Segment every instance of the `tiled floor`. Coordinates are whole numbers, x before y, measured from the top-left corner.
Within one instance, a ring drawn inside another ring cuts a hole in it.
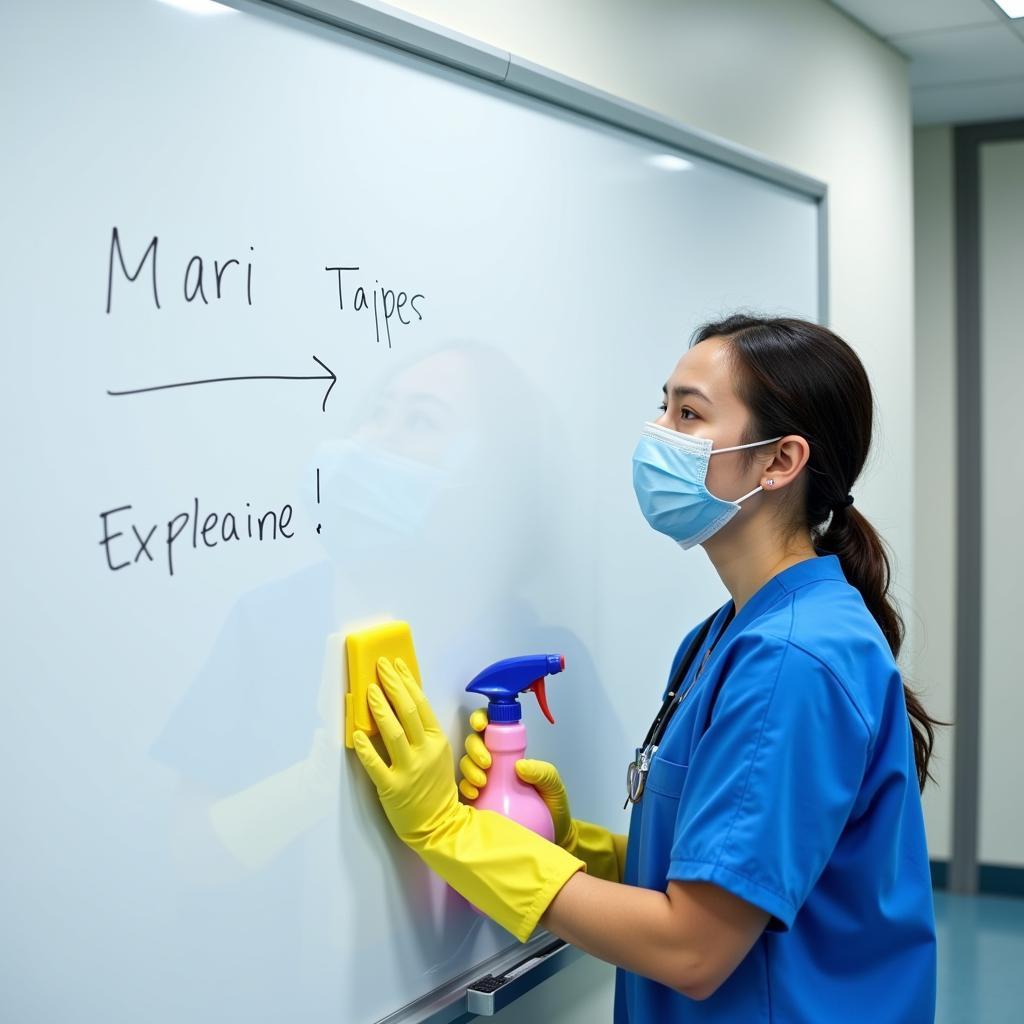
[[[983,895],[966,896],[937,891],[934,895],[938,943],[938,963],[937,1024],[1022,1024],[1024,1020],[1024,899]]]

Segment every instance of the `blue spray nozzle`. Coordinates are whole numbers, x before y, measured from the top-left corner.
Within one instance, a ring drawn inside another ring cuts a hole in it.
[[[565,666],[564,655],[534,655],[505,659],[492,664],[483,670],[466,686],[466,690],[487,697],[489,722],[507,723],[521,721],[522,713],[518,698],[519,693],[529,690],[536,696],[542,711],[553,725],[554,721],[547,704],[545,686],[545,676],[563,671]]]

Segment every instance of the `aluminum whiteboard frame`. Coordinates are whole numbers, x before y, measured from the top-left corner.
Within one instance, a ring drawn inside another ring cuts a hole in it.
[[[818,323],[829,326],[828,184],[773,161],[754,150],[691,127],[673,119],[435,23],[376,0],[254,0],[258,4],[293,12],[433,61],[599,121],[670,146],[783,187],[816,201],[818,217]]]
[[[753,150],[695,128],[430,21],[376,0],[249,0],[257,6],[268,6],[292,12],[475,76],[607,124],[656,141],[788,189],[817,202],[818,283],[818,321],[825,326],[829,325],[828,184],[775,162]],[[489,970],[506,968],[530,951],[551,941],[545,932],[542,938],[504,951],[384,1018],[379,1024],[460,1024],[479,1018],[467,1009],[466,987]],[[557,957],[531,980],[529,971],[522,977],[520,995],[583,955],[571,946],[565,955]]]
[[[417,998],[383,1018],[374,1024],[463,1024],[492,1014],[469,1010],[470,997],[468,991],[469,986],[490,974],[500,975],[512,968],[515,964],[537,954],[557,938],[540,927],[534,936],[525,943],[506,948],[458,975],[442,986]],[[585,952],[565,942],[562,947],[509,984],[510,991],[495,999],[495,1013],[569,964],[583,957]]]

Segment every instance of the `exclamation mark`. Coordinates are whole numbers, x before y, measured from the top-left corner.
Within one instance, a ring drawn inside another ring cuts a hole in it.
[[[317,466],[316,473],[316,495],[317,505],[320,505],[320,471]],[[321,525],[318,521],[316,528],[318,536],[321,532]]]

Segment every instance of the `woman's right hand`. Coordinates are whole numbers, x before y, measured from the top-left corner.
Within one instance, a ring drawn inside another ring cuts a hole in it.
[[[556,844],[571,851],[571,847],[575,845],[575,829],[569,806],[568,795],[556,767],[549,762],[523,758],[515,762],[517,776],[525,783],[535,786],[548,807],[552,817]],[[469,720],[472,729],[465,742],[466,754],[461,758],[459,766],[463,777],[459,783],[459,789],[468,800],[475,800],[487,781],[487,771],[492,765],[491,755],[481,736],[488,724],[487,708],[478,708],[471,713]]]

